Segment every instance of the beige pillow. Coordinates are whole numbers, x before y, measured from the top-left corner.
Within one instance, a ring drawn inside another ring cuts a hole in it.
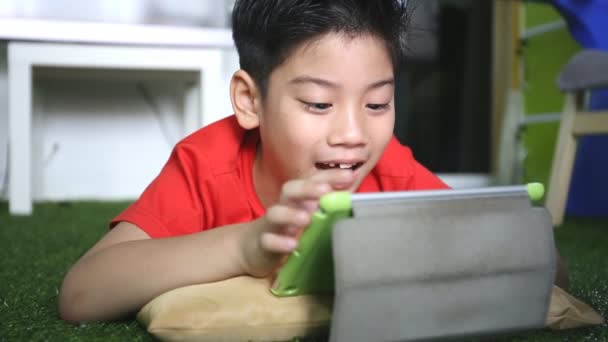
[[[142,308],[137,317],[138,321],[146,327],[149,333],[162,340],[176,341],[283,341],[298,337],[304,337],[328,334],[329,330],[333,300],[332,296],[305,296],[278,298],[270,293],[270,280],[245,276],[214,283],[184,287],[170,291],[156,298]],[[554,286],[546,325],[552,329],[564,329],[604,323],[603,318],[589,306],[573,297],[558,287]]]
[[[598,314],[595,310],[583,302],[572,296],[559,287],[554,286],[546,322],[547,327],[556,330],[575,328],[590,325],[596,325],[603,324],[604,320],[602,316]]]
[[[146,327],[149,333],[162,340],[173,341],[284,341],[297,337],[328,335],[333,302],[333,296],[317,296],[275,297],[270,291],[270,280],[243,276],[219,282],[183,287],[165,293],[154,299],[141,309],[137,316],[138,321]]]

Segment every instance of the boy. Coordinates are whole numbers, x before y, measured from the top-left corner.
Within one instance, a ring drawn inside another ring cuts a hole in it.
[[[239,53],[241,68],[231,78],[230,93],[234,115],[203,128],[177,144],[164,168],[139,199],[111,222],[112,229],[73,266],[64,279],[59,300],[60,316],[69,321],[113,320],[135,312],[154,297],[175,288],[198,283],[208,283],[246,274],[257,277],[269,276],[296,246],[298,234],[309,222],[320,196],[334,190],[365,191],[390,191],[446,188],[445,184],[414,160],[409,149],[400,145],[392,135],[394,123],[394,69],[401,54],[406,13],[405,3],[397,0],[237,0],[233,12],[233,35]]]

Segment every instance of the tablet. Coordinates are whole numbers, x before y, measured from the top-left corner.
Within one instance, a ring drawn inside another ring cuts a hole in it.
[[[544,186],[538,182],[525,185],[491,187],[472,189],[410,191],[367,193],[334,192],[324,196],[320,199],[319,208],[312,216],[311,224],[307,227],[301,236],[297,247],[278,272],[276,279],[270,291],[276,296],[282,297],[321,293],[332,293],[334,289],[334,268],[331,239],[333,226],[336,221],[346,218],[356,218],[360,216],[381,215],[390,215],[404,205],[414,205],[418,202],[431,200],[450,201],[460,201],[468,199],[499,200],[516,200],[510,202],[530,206],[531,202],[539,201],[544,196]]]

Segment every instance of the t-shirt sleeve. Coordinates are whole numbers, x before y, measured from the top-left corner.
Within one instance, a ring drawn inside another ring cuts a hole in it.
[[[139,198],[110,222],[110,229],[123,220],[137,226],[145,232],[152,238],[161,238],[195,233],[204,229],[204,222],[209,220],[209,217],[205,217],[204,204],[210,194],[205,184],[209,174],[209,167],[201,156],[197,154],[193,146],[181,143],[174,148],[169,159],[159,174],[145,190]]]
[[[413,170],[413,176],[411,186],[412,186],[411,190],[430,190],[449,189],[450,187],[441,180],[441,179],[426,168],[416,161],[414,161]]]

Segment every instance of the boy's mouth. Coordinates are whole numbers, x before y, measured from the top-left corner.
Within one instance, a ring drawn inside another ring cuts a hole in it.
[[[315,163],[316,168],[321,170],[336,169],[343,169],[355,171],[356,170],[363,164],[362,162],[346,163],[335,162],[331,162],[323,163],[325,162]]]

